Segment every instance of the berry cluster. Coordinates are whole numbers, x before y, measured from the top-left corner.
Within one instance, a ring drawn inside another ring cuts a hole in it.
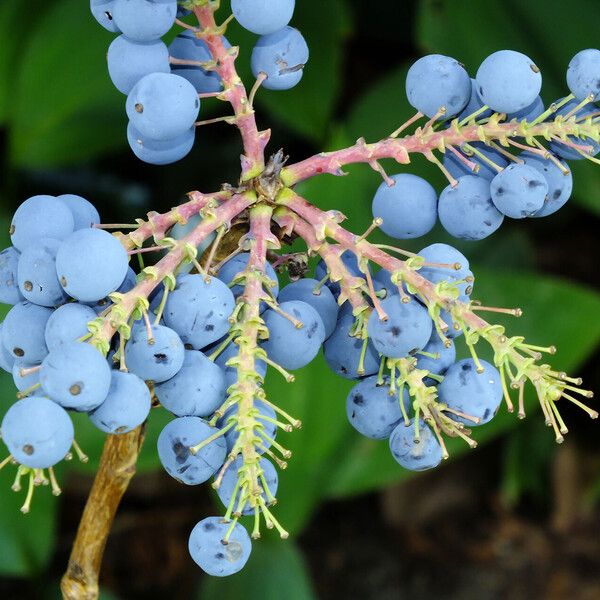
[[[34,485],[50,481],[58,492],[52,467],[76,446],[68,411],[85,411],[99,429],[111,434],[106,445],[138,432],[153,406],[166,408],[174,417],[158,437],[158,455],[167,473],[187,486],[210,481],[225,508],[224,518],[210,517],[197,523],[189,539],[190,556],[208,573],[224,577],[242,569],[263,524],[288,537],[274,514],[279,468],[284,470],[291,455],[278,436],[302,425],[267,397],[263,384],[269,368],[292,383],[295,371],[309,364],[322,349],[330,369],[355,383],[346,401],[347,419],[358,432],[374,440],[388,439],[392,456],[405,468],[418,471],[435,467],[448,455],[445,438],[460,438],[474,448],[470,429],[491,421],[503,401],[512,413],[514,391],[518,393],[518,416],[525,417],[524,390],[528,381],[534,387],[546,422],[560,443],[567,429],[556,404],[571,402],[595,418],[599,415],[579,399],[593,394],[580,388],[582,382],[539,361],[556,348],[535,346],[480,317],[482,311],[520,316],[521,310],[483,306],[471,298],[475,280],[467,258],[448,244],[431,244],[417,253],[367,240],[377,226],[394,238],[419,238],[438,220],[455,237],[478,240],[494,232],[505,217],[549,216],[568,200],[573,180],[564,159],[585,158],[595,162],[600,140],[600,114],[594,104],[600,79],[600,50],[584,50],[571,61],[566,79],[572,94],[544,109],[539,69],[522,53],[500,51],[485,59],[473,81],[457,60],[435,55],[418,60],[407,75],[407,95],[418,113],[384,140],[320,154],[288,166],[282,151],[264,159],[270,132],[257,130],[252,102],[259,85],[284,90],[298,83],[308,55],[305,43],[289,25],[294,1],[233,0],[233,14],[244,27],[261,35],[251,58],[257,83],[249,96],[234,69],[238,49],[229,46],[215,20],[216,0],[186,0],[179,9],[192,10],[199,27],[178,21],[185,31],[173,43],[170,60],[158,40],[176,20],[176,2],[152,0],[92,0],[92,12],[106,28],[123,33],[109,53],[110,76],[129,94],[127,104],[138,155],[152,162],[168,162],[186,154],[174,150],[182,135],[192,136],[202,93],[230,102],[244,145],[239,181],[211,194],[190,191],[188,201],[163,214],[152,212],[127,232],[110,235],[93,207],[81,197],[31,197],[15,213],[11,227],[12,246],[0,254],[0,301],[14,305],[1,327],[0,365],[14,375],[20,398],[3,418],[2,435],[11,455],[0,464],[18,463],[18,477],[29,475],[28,511]],[[343,227],[343,213],[320,210],[297,193],[296,184],[324,173],[338,175],[351,163],[368,163],[385,180],[373,199],[374,222],[363,235],[355,235]],[[439,166],[450,182],[439,198],[428,182],[409,174],[388,175],[379,161],[391,158],[404,165],[418,152]],[[487,342],[494,356],[489,363],[478,357],[478,343]],[[164,73],[151,64],[150,46],[163,55]],[[281,249],[297,240],[305,243],[304,253],[286,253]],[[462,340],[471,358],[457,361],[456,342]],[[84,517],[82,528],[96,526],[99,515]],[[422,118],[428,119],[411,134],[399,135]],[[140,261],[139,274],[127,266],[132,255]],[[240,521],[247,516],[253,522],[250,536]],[[307,276],[311,257],[317,258],[313,277]],[[147,266],[146,256],[161,257]]]
[[[109,31],[121,34],[109,46],[107,57],[109,75],[115,87],[127,96],[126,109],[129,120],[127,138],[135,156],[148,163],[162,165],[175,162],[186,156],[194,146],[196,127],[204,123],[197,121],[201,106],[200,99],[221,96],[225,91],[209,46],[197,28],[178,20],[192,11],[179,6],[177,0],[90,0],[91,12],[98,22]],[[231,7],[234,17],[246,29],[261,36],[252,51],[251,67],[259,85],[271,90],[288,90],[300,82],[309,55],[308,46],[299,31],[289,26],[295,7],[295,0],[232,0]],[[161,39],[176,22],[186,28],[167,46]],[[236,53],[224,36],[215,41],[227,52]]]

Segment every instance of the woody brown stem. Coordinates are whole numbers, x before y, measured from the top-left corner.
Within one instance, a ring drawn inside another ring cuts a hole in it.
[[[62,596],[66,600],[96,600],[99,595],[99,573],[107,539],[120,502],[136,470],[136,464],[144,438],[144,425],[127,434],[107,436],[97,473],[82,516],[70,557],[67,570],[61,581]]]

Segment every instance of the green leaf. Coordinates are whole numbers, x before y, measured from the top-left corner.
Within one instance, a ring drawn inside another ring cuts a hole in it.
[[[493,319],[506,325],[508,335],[523,335],[534,344],[558,346],[559,352],[548,360],[560,370],[572,371],[592,352],[600,340],[600,321],[589,317],[600,311],[600,295],[587,289],[562,280],[526,273],[511,273],[475,269],[476,276],[475,297],[498,306],[519,306],[525,311],[521,320]],[[339,449],[340,460],[336,471],[329,473],[329,486],[325,492],[328,496],[339,497],[360,493],[402,480],[413,474],[400,468],[392,458],[385,442],[374,442],[361,438],[357,434],[349,444]],[[520,424],[515,415],[501,410],[492,423],[474,430],[474,438],[481,444]],[[451,440],[448,446],[451,456],[457,456],[469,450],[463,441]],[[531,392],[528,397],[529,413],[535,406],[535,401]],[[530,419],[539,419],[540,415],[530,414]],[[545,433],[553,439],[551,430]],[[458,346],[462,345],[459,337]]]
[[[568,63],[577,52],[583,49],[597,46],[597,29],[595,19],[589,18],[565,19],[565,8],[563,4],[537,0],[522,2],[515,0],[495,0],[475,4],[468,0],[425,0],[419,4],[420,10],[418,18],[418,40],[424,51],[450,55],[462,62],[473,77],[481,61],[492,52],[506,48],[520,51],[531,57],[540,68],[543,76],[542,96],[546,104],[569,93],[565,80]],[[600,170],[591,161],[571,161],[575,176],[574,201],[600,214]],[[592,15],[597,13],[597,2],[593,0],[575,0],[569,4],[569,13],[575,15]]]
[[[293,542],[261,540],[253,544],[252,553],[247,565],[240,573],[226,578],[206,577],[196,597],[200,600],[221,600],[229,598],[243,598],[247,600],[269,600],[284,597],[288,600],[317,600],[309,576],[299,551]]]
[[[125,138],[125,97],[115,90],[108,76],[106,64],[106,53],[113,36],[102,29],[90,15],[88,3],[77,0],[62,0],[52,3],[44,18],[34,27],[15,72],[11,96],[12,105],[10,131],[11,160],[16,166],[43,167],[81,162],[102,152],[123,146]]]

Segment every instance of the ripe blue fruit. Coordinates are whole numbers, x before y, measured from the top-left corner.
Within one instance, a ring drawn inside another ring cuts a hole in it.
[[[392,455],[397,462],[405,468],[414,471],[421,471],[433,468],[439,465],[442,460],[442,449],[435,435],[430,428],[421,420],[419,424],[419,439],[415,439],[416,433],[414,419],[407,426],[403,421],[395,428],[390,437],[389,444]]]
[[[409,68],[406,79],[406,93],[410,104],[418,111],[431,118],[435,116],[441,107],[445,107],[446,111],[441,119],[454,116],[461,112],[468,103],[471,96],[471,81],[464,67],[453,58],[437,54],[422,57]]]
[[[151,326],[152,339],[149,339],[147,331],[143,324],[139,323],[132,327],[131,337],[125,347],[125,357],[127,368],[144,380],[159,383],[166,381],[176,375],[183,365],[185,349],[181,339],[173,329],[160,325]]]
[[[190,453],[190,448],[197,445],[219,431],[205,421],[197,417],[182,417],[172,420],[160,433],[157,444],[159,458],[167,473],[180,482],[189,485],[198,485],[206,481],[215,474],[225,461],[227,449],[224,437],[219,437],[200,449],[196,455]]]
[[[542,174],[534,168],[524,164],[513,163],[495,176],[491,183],[491,195],[493,203],[501,213],[511,218],[520,219],[530,216],[542,208],[548,191],[548,185]]]
[[[51,351],[66,343],[69,343],[77,341],[88,333],[88,323],[96,319],[97,315],[92,308],[82,304],[76,303],[67,303],[54,311],[48,320],[45,329],[45,339],[47,347]]]
[[[231,290],[220,279],[212,277],[208,282],[202,275],[181,275],[177,281],[177,287],[168,297],[165,308],[164,317],[166,325],[178,333],[185,344],[189,344],[195,349],[204,348],[223,337],[229,330],[230,325],[228,320],[235,307],[235,301]]]
[[[437,194],[434,188],[423,178],[410,174],[398,174],[391,177],[395,184],[391,186],[384,182],[379,186],[373,199],[372,210],[374,217],[383,219],[383,223],[380,228],[388,235],[397,239],[409,239],[421,237],[431,231],[437,220]]]
[[[7,372],[12,372],[12,369],[16,360],[14,356],[8,351],[4,345],[3,336],[3,328],[4,326],[2,322],[0,322],[0,368]]]
[[[574,94],[578,101],[582,101],[590,95],[593,100],[597,100],[600,93],[600,50],[596,49],[587,49],[579,52],[572,58],[568,66],[566,78],[569,89]]]
[[[106,398],[109,390],[111,379],[110,369],[104,357],[96,348],[89,344],[78,342],[70,342],[62,345],[49,353],[42,363],[40,374],[40,382],[45,393],[53,400],[65,408],[72,409],[82,412],[88,412],[98,407]]]
[[[403,391],[402,400],[400,400],[398,391],[390,395],[390,382],[387,378],[382,384],[378,385],[379,376],[375,375],[363,379],[350,390],[346,402],[346,414],[351,425],[361,434],[372,439],[387,439],[403,418],[399,402],[402,401],[407,411],[411,405],[410,396],[406,386]]]
[[[10,229],[11,239],[14,247],[21,252],[29,245],[36,244],[43,238],[62,240],[69,236],[74,231],[74,221],[72,213],[66,205],[55,197],[46,195],[38,195],[29,198],[18,207],[13,217]]]
[[[144,422],[147,418],[151,409],[151,398],[149,390],[144,381],[134,374],[113,370],[111,374],[110,386],[106,397],[102,404],[88,414],[91,421],[99,430],[109,434],[123,434],[133,430]]]
[[[338,305],[335,298],[330,290],[325,286],[318,287],[319,283],[316,279],[304,278],[291,283],[284,287],[280,292],[278,298],[278,302],[285,302],[293,300],[299,300],[311,305],[317,312],[322,319],[325,330],[325,338],[329,337],[333,331],[336,325],[338,312]]]
[[[251,32],[260,35],[265,35],[275,33],[288,25],[293,15],[295,4],[295,0],[231,0],[231,9],[235,18],[242,27]]]
[[[471,92],[469,101],[465,107],[458,116],[458,120],[463,120],[482,108],[484,104],[479,95],[476,88],[476,80],[471,77]],[[480,113],[476,118],[476,122],[492,115],[494,113],[490,108]]]
[[[177,416],[190,416],[207,417],[213,414],[221,405],[224,401],[226,392],[225,375],[222,369],[206,357],[202,352],[194,350],[186,350],[183,365],[179,372],[171,379],[155,387],[155,394],[164,408]]]
[[[207,574],[219,577],[225,577],[239,572],[246,564],[250,555],[252,547],[250,538],[245,528],[241,524],[236,523],[226,543],[223,541],[231,527],[231,523],[222,521],[220,517],[208,517],[199,522],[191,532],[188,545],[190,556]]]
[[[56,270],[61,285],[67,294],[76,299],[83,302],[94,302],[99,300],[118,289],[127,274],[129,258],[124,248],[117,238],[102,229],[81,229],[71,234],[59,247],[56,258]]]
[[[455,281],[462,280],[470,274],[469,263],[468,259],[459,251],[450,245],[442,243],[434,243],[420,250],[418,253],[428,263],[440,265],[448,265],[448,267],[424,265],[419,271],[419,274],[435,284],[444,281]],[[454,268],[457,264],[461,267],[458,270]],[[461,284],[466,288],[469,284]],[[463,294],[465,290],[461,288]]]
[[[52,313],[51,309],[26,302],[21,302],[12,307],[8,313],[3,323],[2,337],[5,348],[16,358],[34,364],[41,362],[48,352],[45,342],[44,332],[48,319]]]
[[[200,101],[195,88],[190,82],[178,75],[166,73],[152,73],[139,80],[129,94],[126,103],[126,109],[130,122],[143,136],[156,141],[165,141],[174,140],[185,134],[195,124],[200,108]]]
[[[100,223],[100,216],[93,204],[86,199],[78,195],[72,194],[64,194],[56,197],[58,200],[67,206],[73,215],[74,221],[74,230],[89,228]]]
[[[539,69],[531,59],[522,53],[510,50],[501,50],[489,55],[480,65],[476,77],[478,93],[483,102],[495,111],[501,113],[513,113],[519,111],[532,104],[540,93],[542,82],[542,78]]]
[[[194,33],[186,30],[178,35],[169,46],[169,54],[174,58],[202,63],[212,61],[212,56],[205,41],[196,37]],[[173,64],[171,67],[172,72],[188,80],[195,88],[198,93],[212,93],[219,92],[223,89],[221,77],[215,71],[207,70],[198,65],[187,65]],[[228,49],[232,46],[223,36],[223,45]]]
[[[247,267],[248,261],[250,257],[250,253],[240,253],[223,264],[218,273],[218,278],[229,286],[236,276],[240,275]],[[279,292],[279,283],[277,275],[274,269],[270,263],[266,263],[265,270],[267,276],[275,285],[269,288],[272,295],[277,299]],[[244,284],[236,284],[230,287],[235,298],[238,298],[244,291]],[[261,311],[266,309],[266,304],[262,303],[261,307]]]
[[[559,168],[553,160],[544,158],[538,154],[523,152],[520,156],[526,165],[533,167],[543,175],[548,185],[548,192],[546,196],[544,204],[541,209],[531,216],[536,218],[549,216],[559,210],[569,199],[571,195],[573,187],[573,181],[572,174],[566,163],[556,159],[563,167],[564,171]]]
[[[112,15],[117,27],[131,40],[145,42],[157,40],[170,30],[175,20],[177,11],[177,0],[162,0],[158,2],[151,0],[115,0],[112,9]]]
[[[442,341],[437,331],[434,328],[430,339],[426,346],[422,349],[423,351],[437,356],[437,358],[417,353],[417,363],[416,367],[421,370],[425,370],[433,374],[442,375],[456,361],[456,349],[454,343],[450,340],[450,345],[446,346]]]
[[[147,75],[157,72],[170,74],[169,51],[164,43],[160,40],[145,42],[136,42],[123,35],[116,38],[109,47],[107,56],[108,70],[111,80],[117,89],[124,94],[129,94],[138,81]]]
[[[20,254],[14,247],[8,247],[0,252],[0,303],[14,305],[24,300],[24,298],[19,290],[17,273]]]
[[[459,416],[448,414],[455,420],[470,426],[481,425],[490,421],[495,415],[500,405],[503,395],[500,373],[494,366],[482,360],[481,365],[485,370],[481,373],[477,372],[475,362],[471,359],[464,359],[451,366],[447,371],[442,382],[438,387],[438,395],[440,400],[451,408],[481,420],[477,423]]]
[[[130,147],[136,156],[141,160],[146,163],[160,166],[176,162],[188,155],[194,145],[196,128],[193,126],[184,133],[172,140],[160,141],[154,140],[144,135],[136,129],[132,123],[128,123],[127,136]]]
[[[32,364],[26,363],[22,361],[15,360],[13,364],[12,371],[13,381],[18,391],[23,392],[27,390],[33,386],[39,384],[40,376],[39,370],[26,375],[21,375],[21,370],[25,370],[37,366]]]
[[[585,149],[584,154],[580,154],[577,150],[561,142],[553,141],[550,144],[550,149],[557,155],[562,158],[569,160],[582,160],[587,156],[596,156],[600,151],[600,144],[592,139],[583,135],[579,138],[572,136],[568,136],[569,141],[579,146],[586,146],[591,148],[589,151]],[[597,107],[593,104],[587,104],[568,117],[570,119],[583,120],[597,116]],[[566,117],[576,108],[580,101],[574,98],[568,102],[558,110],[556,112],[556,116],[561,116]]]
[[[12,455],[17,462],[30,468],[43,469],[52,467],[63,459],[71,448],[74,438],[74,430],[72,422],[66,411],[58,405],[47,398],[35,396],[23,399],[16,402],[9,408],[2,421],[1,427],[3,440]]]
[[[242,456],[238,456],[234,462],[227,468],[217,491],[219,498],[225,507],[229,507],[234,491],[238,481],[238,471],[243,465],[243,460]],[[259,467],[263,470],[263,474],[267,484],[270,494],[274,497],[276,496],[278,487],[278,475],[276,470],[272,463],[265,458],[261,458],[259,462]],[[241,510],[238,510],[241,492],[238,488],[234,505],[234,513],[240,512],[244,515],[254,515],[254,509],[247,500],[243,502]],[[269,504],[269,499],[263,487],[261,495],[267,505]],[[250,490],[244,489],[244,496],[250,494]],[[259,481],[262,487],[262,480]]]
[[[300,329],[286,317],[271,309],[267,310],[264,314],[264,321],[269,333],[269,338],[262,345],[271,360],[277,363],[285,369],[293,370],[302,368],[311,362],[315,357],[325,339],[325,329],[320,316],[312,306],[302,301],[295,300],[281,303],[278,308],[302,324]]]
[[[111,32],[118,33],[119,29],[114,20],[113,15],[113,11],[115,0],[90,0],[90,10],[95,19],[106,29]]]
[[[324,356],[329,367],[337,374],[347,379],[353,379],[377,373],[380,363],[379,355],[373,344],[372,340],[368,340],[364,357],[363,366],[364,372],[358,373],[364,341],[356,337],[350,335],[355,321],[350,304],[346,302],[339,311],[338,320],[333,333],[324,343]]]
[[[514,119],[518,121],[523,121],[532,122],[543,113],[545,112],[545,107],[543,101],[540,96],[537,96],[535,100],[528,106],[520,110],[507,115],[506,120],[510,121]]]
[[[459,178],[456,187],[448,186],[442,191],[439,199],[438,210],[440,221],[446,231],[455,237],[468,240],[480,240],[494,233],[502,224],[504,217],[497,209],[491,200],[490,185],[486,179],[471,175],[467,175]]]
[[[18,277],[19,289],[26,300],[42,306],[53,307],[64,303],[68,298],[59,282],[56,271],[56,255],[61,241],[49,238],[42,238],[37,244],[28,246],[21,254],[18,265]]]
[[[384,321],[380,319],[376,311],[372,312],[368,322],[368,334],[376,350],[383,355],[392,358],[402,358],[411,355],[425,347],[431,336],[433,324],[426,308],[415,300],[404,304],[398,295],[394,295],[381,301],[381,308],[387,313],[388,319]]]
[[[297,29],[287,26],[282,29],[271,34],[262,36],[257,42],[252,52],[251,59],[252,72],[255,78],[262,72],[266,74],[267,78],[262,84],[266,89],[275,90],[288,90],[298,84],[302,77],[304,68],[309,58],[309,50],[305,40]]]

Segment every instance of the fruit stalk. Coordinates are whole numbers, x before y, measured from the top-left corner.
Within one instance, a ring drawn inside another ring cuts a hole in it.
[[[67,570],[61,581],[61,588],[64,600],[96,600],[99,595],[98,579],[105,546],[114,518],[121,500],[136,470],[136,464],[144,438],[144,425],[127,434],[107,436],[97,473],[82,516],[70,557]]]

